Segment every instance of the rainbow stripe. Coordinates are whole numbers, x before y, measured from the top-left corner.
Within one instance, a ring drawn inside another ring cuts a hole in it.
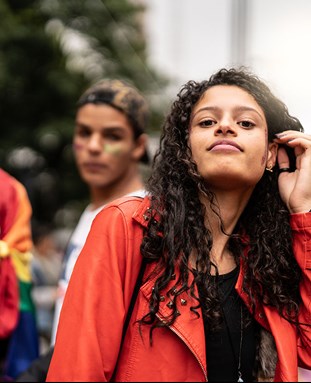
[[[18,285],[18,304],[16,307],[16,318],[13,310],[11,316],[14,325],[13,331],[8,334],[10,338],[8,351],[5,362],[4,380],[13,380],[30,365],[31,362],[39,356],[39,338],[36,325],[35,308],[31,296],[31,291],[32,287],[30,265],[32,257],[31,251],[32,247],[31,228],[31,220],[32,210],[26,190],[22,184],[1,169],[0,170],[1,196],[0,206],[1,214],[0,225],[1,231],[0,240],[0,259],[10,257],[13,266],[12,270],[15,274],[15,281],[17,275]]]

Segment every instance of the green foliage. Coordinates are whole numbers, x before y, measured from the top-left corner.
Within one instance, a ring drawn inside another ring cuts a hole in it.
[[[1,142],[0,165],[23,182],[27,188],[33,207],[35,220],[55,221],[57,212],[69,205],[79,206],[81,210],[88,198],[88,193],[77,173],[71,151],[71,142],[76,101],[85,88],[102,77],[123,78],[133,83],[149,98],[152,111],[150,132],[157,132],[162,121],[161,102],[153,103],[154,99],[163,100],[163,91],[168,81],[151,67],[146,61],[146,43],[143,31],[142,19],[144,10],[142,6],[127,0],[0,0],[0,119],[1,123],[0,136]],[[32,151],[26,156],[22,150],[15,149],[28,147]]]

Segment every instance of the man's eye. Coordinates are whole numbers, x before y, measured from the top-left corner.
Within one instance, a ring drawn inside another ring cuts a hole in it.
[[[246,128],[251,128],[255,126],[255,124],[249,121],[242,121],[238,123],[241,127]]]
[[[110,133],[112,134],[107,134],[105,135],[105,139],[112,141],[121,141],[123,138],[116,134]]]
[[[82,138],[88,137],[92,134],[86,129],[78,129],[76,133],[76,135]]]
[[[208,127],[213,126],[216,122],[211,119],[207,119],[202,121],[198,124],[203,127]]]

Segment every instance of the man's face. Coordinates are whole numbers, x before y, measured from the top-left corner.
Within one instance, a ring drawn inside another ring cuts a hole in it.
[[[75,124],[75,131],[73,141],[73,146],[77,165],[82,179],[91,187],[108,187],[117,183],[127,175],[138,160],[136,150],[137,145],[134,139],[134,133],[129,121],[124,113],[108,105],[104,104],[97,105],[89,103],[81,107],[77,112]]]

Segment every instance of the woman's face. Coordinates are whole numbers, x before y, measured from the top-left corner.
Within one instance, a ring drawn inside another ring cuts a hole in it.
[[[193,158],[197,165],[199,173],[203,176],[209,186],[223,189],[244,188],[253,188],[262,176],[267,166],[275,164],[277,145],[273,143],[268,144],[268,132],[266,120],[263,110],[249,93],[237,86],[217,85],[208,89],[194,107],[191,115],[189,141]]]

